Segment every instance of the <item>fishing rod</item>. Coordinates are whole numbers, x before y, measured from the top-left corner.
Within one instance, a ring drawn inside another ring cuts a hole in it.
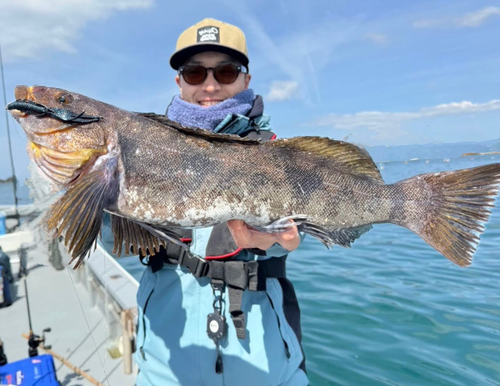
[[[29,351],[29,357],[33,357],[38,356],[38,346],[45,351],[53,357],[61,361],[64,365],[68,366],[71,370],[87,379],[93,384],[97,386],[105,386],[83,370],[72,364],[70,362],[50,349],[53,348],[49,345],[45,345],[45,333],[51,331],[50,327],[43,330],[42,337],[34,334],[32,325],[28,293],[27,284],[27,280],[25,276],[24,281],[25,292],[27,308],[29,325],[29,334],[21,334],[24,338],[28,339]]]
[[[33,331],[31,317],[28,293],[27,280],[25,276],[24,281],[25,294],[26,300],[28,317],[29,325],[29,331],[28,342],[29,348],[28,353],[30,358],[38,355],[38,345],[45,343],[45,333],[49,332],[52,330],[49,328],[44,329],[41,338],[39,335],[35,335]],[[44,346],[48,349],[52,348],[49,346]]]
[[[43,343],[40,347],[49,354],[60,361],[76,373],[82,376],[88,380],[93,384],[97,386],[106,386],[102,384],[102,383],[98,381],[86,372],[80,368],[74,365],[62,356],[52,351],[50,346],[44,346]],[[23,333],[22,336],[27,339],[29,339],[29,335]]]
[[[17,221],[17,225],[13,228],[16,229],[20,224],[20,217],[18,207],[17,182],[13,158],[11,140],[9,123],[7,110],[5,110],[6,125],[8,141],[9,149],[10,160],[12,173],[12,181],[14,197],[15,207],[15,213],[14,217]],[[4,101],[4,107],[7,103],[5,85],[3,65],[3,60],[2,56],[1,45],[0,46],[0,70],[2,82],[3,95]]]

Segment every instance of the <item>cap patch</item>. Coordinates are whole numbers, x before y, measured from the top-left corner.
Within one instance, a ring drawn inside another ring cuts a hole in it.
[[[197,31],[197,43],[220,43],[220,37],[219,28],[215,26],[208,26],[200,28]]]

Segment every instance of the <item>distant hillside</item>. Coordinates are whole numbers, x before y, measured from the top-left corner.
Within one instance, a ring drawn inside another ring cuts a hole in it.
[[[10,177],[6,179],[0,179],[0,183],[9,183],[9,184],[13,182],[13,178],[11,177]]]
[[[414,158],[425,159],[443,159],[447,158],[451,159],[459,157],[466,153],[482,153],[487,152],[500,151],[500,139],[492,140],[480,142],[467,142],[447,144],[403,145],[405,146],[383,146],[365,147],[373,158],[375,162],[394,161],[402,161]]]

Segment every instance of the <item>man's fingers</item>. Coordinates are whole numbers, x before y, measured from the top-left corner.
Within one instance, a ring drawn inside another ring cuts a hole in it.
[[[230,231],[237,245],[242,248],[260,248],[258,249],[266,250],[277,242],[284,248],[291,251],[297,248],[300,243],[300,238],[296,225],[284,232],[268,233],[258,231],[251,228],[242,220],[230,220],[227,224]]]
[[[289,241],[294,239],[298,236],[298,232],[297,227],[293,227],[287,231],[280,233],[275,234],[280,238],[285,241]]]

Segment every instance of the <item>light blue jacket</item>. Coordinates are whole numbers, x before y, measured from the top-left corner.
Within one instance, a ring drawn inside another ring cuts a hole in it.
[[[215,373],[216,346],[207,334],[207,315],[214,312],[213,303],[214,298],[209,277],[196,278],[184,267],[165,265],[162,269],[154,273],[150,267],[146,269],[141,280],[137,296],[138,308],[138,325],[135,358],[139,367],[136,386],[189,385],[219,386],[226,385],[244,386],[249,385],[308,385],[308,380],[304,371],[299,367],[304,359],[299,339],[300,333],[300,321],[296,320],[291,324],[299,323],[298,334],[292,329],[285,315],[284,302],[289,296],[285,297],[280,279],[266,278],[267,291],[243,291],[242,308],[246,318],[246,339],[238,339],[229,312],[227,288],[223,298],[225,302],[223,312],[227,322],[227,332],[220,345],[224,371],[220,374]],[[246,132],[252,123],[246,116],[228,116],[214,131],[238,134]],[[194,229],[190,249],[197,256],[205,256],[205,251],[212,228]],[[277,244],[266,251],[266,256],[257,256],[245,250],[235,257],[242,260],[265,259],[272,257],[286,257],[287,251]],[[269,130],[269,117],[261,115],[253,121],[262,130]]]

